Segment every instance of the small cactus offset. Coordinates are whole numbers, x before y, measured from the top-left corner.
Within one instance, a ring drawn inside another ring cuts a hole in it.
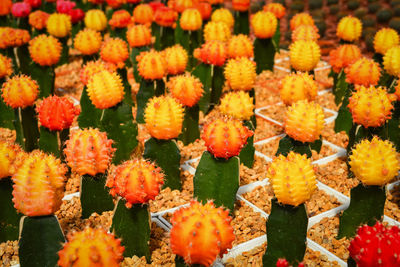
[[[280,258],[284,258],[292,265],[298,265],[303,259],[306,248],[306,238],[307,234],[308,218],[304,202],[310,199],[316,188],[316,176],[311,164],[311,160],[304,155],[291,152],[286,156],[280,155],[273,160],[268,170],[268,176],[270,177],[275,197],[271,200],[272,208],[266,226],[268,230],[267,234],[268,244],[267,250],[263,257],[263,266],[275,266]]]
[[[148,262],[150,259],[150,252],[149,248],[150,236],[150,216],[149,207],[147,203],[158,195],[164,180],[164,176],[160,168],[149,162],[143,159],[138,159],[125,162],[114,169],[108,176],[106,186],[110,188],[110,195],[122,197],[116,205],[113,217],[111,229],[118,237],[122,238],[122,243],[125,247],[124,253],[125,257],[131,257],[135,255],[139,257],[145,256]]]
[[[230,210],[231,214],[233,213],[235,199],[239,184],[239,169],[240,161],[238,157],[241,150],[246,143],[248,138],[252,136],[253,132],[246,127],[239,121],[232,119],[217,119],[204,127],[202,138],[205,142],[208,151],[204,152],[202,156],[193,179],[194,191],[194,196],[204,204],[209,200],[213,200],[216,206],[222,206]]]
[[[284,125],[286,136],[280,140],[279,146],[276,155],[282,154],[287,155],[291,150],[301,154],[305,154],[310,158],[312,154],[311,149],[315,150],[319,153],[322,145],[321,134],[325,124],[323,110],[316,102],[309,102],[306,100],[299,100],[287,109]]]
[[[392,144],[388,141],[381,140],[377,137],[373,137],[372,141],[363,140],[353,148],[349,160],[350,169],[354,174],[362,183],[352,189],[351,190],[350,206],[343,213],[340,218],[338,238],[347,237],[353,237],[358,227],[362,224],[366,223],[370,225],[374,224],[376,220],[381,220],[383,216],[383,211],[386,199],[386,195],[384,186],[392,180],[397,175],[399,168],[399,162],[397,158],[397,153]]]
[[[202,204],[193,200],[188,207],[181,208],[174,213],[171,221],[172,227],[170,237],[171,248],[173,253],[178,255],[175,260],[177,266],[193,266],[197,264],[204,266],[211,266],[218,256],[223,256],[232,246],[235,237],[231,223],[232,219],[229,215],[227,211],[221,208],[216,208],[212,201]]]
[[[66,167],[57,159],[51,155],[47,155],[40,151],[34,151],[23,157],[14,165],[15,169],[12,178],[14,183],[13,190],[13,200],[15,208],[20,212],[28,217],[21,218],[21,224],[19,246],[19,258],[21,266],[53,266],[57,263],[58,257],[57,253],[61,246],[61,242],[64,242],[64,237],[57,219],[53,214],[58,210],[61,204],[64,191]]]
[[[384,226],[381,222],[376,222],[374,226],[363,225],[358,228],[356,236],[351,242],[349,248],[350,257],[348,263],[350,267],[358,266],[362,267],[385,266],[396,266],[400,265],[400,232],[398,226]]]
[[[68,241],[58,253],[59,257],[57,264],[61,267],[70,267],[89,266],[102,265],[100,266],[118,267],[123,259],[124,248],[121,244],[121,240],[115,238],[113,234],[110,234],[101,229],[93,229],[89,227],[80,232],[72,232],[67,237]]]
[[[164,187],[169,187],[172,189],[181,189],[180,169],[180,161],[181,155],[174,139],[178,137],[181,134],[184,116],[184,110],[181,104],[173,98],[169,96],[161,96],[150,99],[145,111],[145,115],[146,128],[152,137],[144,143],[145,145],[143,157],[153,161],[161,168],[162,168],[165,174],[165,180]]]
[[[112,210],[114,205],[112,199],[105,188],[106,173],[105,173],[108,168],[115,150],[112,146],[113,141],[108,139],[106,133],[101,132],[97,129],[88,128],[90,129],[78,130],[71,134],[69,140],[66,141],[66,146],[64,150],[66,161],[72,172],[82,176],[81,179],[81,192],[80,196],[82,208],[82,218],[88,218],[94,211],[100,214],[104,211]]]

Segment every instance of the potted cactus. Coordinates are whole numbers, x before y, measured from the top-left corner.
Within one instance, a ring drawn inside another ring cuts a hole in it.
[[[356,233],[357,228],[361,225],[366,223],[371,226],[378,220],[382,220],[386,196],[385,185],[391,181],[398,174],[399,166],[396,151],[391,142],[381,140],[377,137],[373,137],[371,141],[363,140],[352,149],[349,159],[350,170],[353,172],[354,176],[362,182],[359,185],[351,189],[350,205],[343,213],[340,218],[340,223],[339,227],[338,238],[347,237],[353,237]]]
[[[248,138],[252,136],[253,132],[243,125],[240,121],[232,119],[216,119],[203,128],[202,138],[205,142],[207,149],[203,154],[196,170],[193,180],[194,191],[193,196],[203,203],[205,203],[209,200],[213,200],[217,207],[223,206],[228,209],[233,214],[237,191],[239,187],[239,169],[240,161],[238,157],[242,148],[246,143]]]
[[[230,249],[235,238],[231,224],[232,219],[229,215],[227,210],[225,210],[221,207],[217,208],[212,201],[202,204],[196,201],[192,200],[189,206],[181,208],[174,212],[171,221],[172,227],[170,237],[170,241],[172,252],[177,255],[175,259],[176,266],[211,266],[218,256],[221,256]]]
[[[250,31],[249,26],[249,16],[250,0],[233,0],[232,3],[232,7],[234,11],[235,20],[234,29],[234,33],[237,34],[244,34],[248,35]]]
[[[36,150],[25,156],[15,164],[12,178],[13,182],[13,201],[16,209],[25,216],[21,218],[19,244],[19,260],[21,266],[55,266],[58,260],[58,251],[61,247],[61,243],[65,241],[64,236],[58,221],[54,214],[59,208],[62,202],[65,183],[65,174],[67,170],[66,166],[53,156]],[[35,174],[34,178],[31,173]]]
[[[60,59],[58,63],[60,65],[68,63],[69,49],[68,42],[69,36],[71,33],[72,25],[70,16],[66,14],[58,13],[52,13],[48,18],[46,24],[47,32],[52,36],[59,38],[62,47]]]
[[[72,172],[81,175],[80,193],[80,197],[82,209],[82,218],[89,218],[93,212],[100,214],[104,211],[112,210],[114,206],[113,200],[105,188],[106,172],[108,168],[115,150],[112,146],[113,141],[107,138],[107,134],[97,129],[90,128],[86,129],[80,129],[70,134],[70,138],[66,141],[64,151],[66,161]]]
[[[274,2],[276,3],[270,3],[266,4],[263,8],[264,11],[273,13],[277,19],[277,24],[275,33],[273,37],[274,42],[278,52],[279,50],[281,33],[280,30],[280,21],[284,16],[286,11],[284,6],[280,3]]]
[[[303,259],[306,249],[306,243],[308,220],[306,208],[304,203],[310,199],[316,187],[316,176],[310,159],[303,155],[298,154],[291,151],[287,156],[281,155],[275,157],[268,169],[268,173],[275,197],[271,201],[271,212],[266,223],[268,244],[266,252],[263,257],[263,266],[276,266],[280,258],[284,258],[292,265],[297,266]]]
[[[143,159],[136,159],[125,162],[114,169],[108,176],[106,186],[110,188],[110,195],[119,197],[115,207],[112,221],[111,230],[117,236],[122,238],[122,244],[125,248],[124,257],[131,257],[135,255],[139,257],[145,256],[147,261],[150,262],[150,251],[149,247],[150,237],[150,219],[149,200],[153,200],[158,194],[164,182],[164,175],[161,169],[154,164]]]

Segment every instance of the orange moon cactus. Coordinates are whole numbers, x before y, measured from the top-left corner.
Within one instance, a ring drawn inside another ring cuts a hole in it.
[[[154,19],[157,24],[164,27],[173,27],[175,24],[178,17],[178,13],[169,7],[162,6],[156,9],[154,16]]]
[[[167,73],[167,64],[165,58],[162,54],[163,53],[154,50],[142,52],[137,56],[138,66],[138,71],[141,77],[145,79],[150,80],[162,79]]]
[[[253,98],[247,92],[243,91],[237,91],[233,92],[230,92],[224,95],[221,101],[219,108],[222,114],[228,115],[240,120],[249,120],[254,114],[254,109]]]
[[[0,54],[0,79],[3,78],[4,78],[12,74],[13,70],[12,67],[12,63],[11,58],[4,56]]]
[[[195,31],[199,30],[202,26],[202,19],[201,14],[198,9],[194,8],[189,8],[185,10],[182,13],[180,20],[180,25],[183,30],[188,31]]]
[[[254,49],[253,44],[248,36],[243,34],[238,34],[240,35],[234,35],[229,41],[227,47],[227,54],[229,58],[238,58],[243,57],[252,58],[254,55]]]
[[[342,69],[347,67],[352,64],[356,61],[361,58],[361,52],[359,48],[355,45],[345,44],[346,45],[342,45],[335,49],[331,50],[330,55],[330,63],[332,66],[333,70],[337,73],[339,73]]]
[[[109,25],[113,28],[125,28],[132,23],[132,19],[130,14],[128,11],[124,10],[119,10],[114,12],[110,20],[109,21]]]
[[[145,25],[139,25],[136,25],[129,27],[126,34],[128,43],[129,43],[130,47],[139,47],[151,45],[152,39],[151,31],[149,27]]]
[[[277,19],[273,13],[264,11],[260,11],[258,12],[252,16],[251,21],[251,25],[253,29],[254,33],[256,37],[261,39],[272,38],[276,31],[277,25]]]
[[[36,216],[44,216],[54,214],[59,208],[62,202],[62,198],[64,194],[65,176],[67,169],[65,165],[61,164],[61,161],[52,155],[49,155],[37,150],[32,152],[21,160],[15,168],[15,171],[12,177],[14,183],[13,190],[13,197],[14,207],[21,213],[27,216],[33,217]]]
[[[299,100],[303,100],[306,99],[310,101],[314,100],[317,96],[318,86],[314,80],[312,76],[307,73],[296,73],[298,74],[291,73],[293,74],[286,75],[282,81],[280,89],[280,96],[282,101],[287,105],[291,105]]]
[[[34,62],[42,66],[51,66],[57,64],[61,56],[61,52],[62,48],[61,44],[56,38],[42,34],[36,37],[29,42],[29,52],[31,57]]]
[[[110,173],[107,179],[106,186],[110,188],[110,194],[113,196],[120,196],[126,200],[126,205],[129,209],[135,204],[141,204],[146,203],[150,200],[154,200],[159,193],[160,189],[164,182],[164,176],[161,169],[154,164],[143,159],[136,159],[134,160],[129,160],[118,166]]]
[[[205,26],[204,29],[204,38],[205,42],[211,41],[215,40],[224,42],[228,41],[231,37],[231,32],[229,27],[226,23],[222,22],[209,21]]]
[[[183,73],[185,71],[188,60],[188,54],[186,50],[181,46],[178,44],[171,47],[166,48],[163,52],[165,59],[167,69],[167,73],[170,75],[175,75]]]
[[[200,99],[203,93],[203,85],[200,80],[196,77],[189,74],[179,75],[180,76],[171,77],[166,85],[170,91],[173,97],[177,99],[180,103],[186,106],[191,107],[195,105]]]
[[[216,208],[212,202],[209,202],[204,205],[196,201],[192,201],[189,206],[180,209],[174,213],[171,220],[172,226],[170,237],[171,248],[173,253],[183,257],[187,264],[200,264],[206,266],[210,266],[214,261],[218,255],[221,256],[231,247],[235,237],[231,223],[232,218],[229,215],[228,211],[221,208]]]
[[[250,4],[250,0],[232,0],[232,6],[233,10],[243,12],[249,10]]]
[[[345,69],[346,77],[346,81],[353,84],[358,85],[368,86],[373,85],[377,85],[381,75],[379,64],[369,59],[362,57],[346,68]]]
[[[150,5],[146,4],[140,4],[136,6],[133,11],[133,16],[134,22],[138,24],[142,24],[150,26],[153,21],[154,17],[154,12]]]
[[[210,153],[214,155],[214,157],[227,159],[239,155],[239,154],[243,146],[247,143],[247,139],[253,135],[253,132],[243,125],[240,121],[232,119],[217,119],[204,126],[203,132],[201,138],[205,141],[205,145]]]
[[[32,106],[37,98],[39,92],[37,83],[29,77],[25,75],[17,75],[3,83],[2,90],[2,96],[5,103],[13,108],[24,108],[30,106]]]
[[[263,7],[263,10],[269,12],[273,13],[277,19],[281,19],[285,14],[285,8],[282,4],[278,3],[269,3]]]
[[[96,129],[88,128],[90,129],[80,129],[70,134],[70,139],[66,141],[66,146],[64,150],[66,157],[66,161],[71,170],[79,175],[83,175],[87,174],[93,176],[99,173],[104,173],[108,168],[115,150],[112,146],[113,141],[107,138],[107,134]]]
[[[34,28],[38,30],[41,30],[45,28],[47,24],[47,21],[50,15],[47,13],[40,10],[37,10],[29,14],[29,24]]]
[[[100,60],[96,60],[98,61],[90,61],[85,64],[81,70],[80,74],[80,78],[81,82],[85,85],[89,82],[89,79],[95,74],[103,70],[107,70],[111,72],[116,70],[114,65],[112,64],[108,64]]]
[[[121,68],[125,66],[125,61],[128,59],[129,55],[128,46],[126,42],[119,38],[109,38],[103,42],[100,53],[101,58],[105,61],[111,63],[115,64],[118,68]]]
[[[312,17],[307,13],[297,13],[290,21],[290,27],[293,32],[298,26],[303,25],[307,25],[314,26],[314,21]]]
[[[217,66],[223,66],[227,57],[227,49],[225,43],[220,41],[210,41],[205,43],[200,47],[202,48],[196,48],[194,51],[194,57],[206,64],[211,64]]]
[[[311,41],[317,41],[320,37],[320,35],[318,33],[318,29],[316,26],[308,25],[300,25],[292,32],[292,36],[291,37],[293,42],[300,40]]]
[[[12,175],[13,173],[13,165],[17,158],[20,153],[23,153],[20,147],[19,146],[3,140],[0,140],[0,180],[7,177]]]
[[[101,47],[102,41],[102,37],[100,33],[94,30],[87,28],[86,29],[79,31],[76,35],[74,39],[74,47],[78,50],[84,55],[92,55],[98,53]]]

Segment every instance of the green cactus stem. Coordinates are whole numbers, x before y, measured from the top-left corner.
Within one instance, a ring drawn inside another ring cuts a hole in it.
[[[239,169],[240,161],[238,157],[233,157],[228,159],[216,158],[206,150],[202,156],[193,179],[194,191],[193,197],[204,204],[209,200],[214,200],[214,204],[218,207],[222,206],[230,210],[230,214],[233,215],[235,201],[236,199],[236,194],[239,187]]]
[[[254,156],[255,152],[254,141],[254,135],[247,139],[247,143],[242,149],[239,155],[240,161],[242,163],[248,168],[252,168],[254,163]],[[251,120],[247,121],[244,121],[243,124],[248,128],[254,132],[255,128]]]
[[[160,42],[159,47],[160,45],[160,50],[162,50],[175,44],[175,36],[174,29],[171,27],[165,27],[161,26],[160,29]]]
[[[137,107],[137,111],[136,120],[139,123],[144,123],[144,111],[149,100],[150,99],[155,96],[159,96],[164,94],[165,90],[165,85],[162,79],[154,80],[150,80],[142,79],[140,82],[140,86],[139,91],[136,96]]]
[[[256,70],[259,75],[262,71],[267,70],[273,71],[274,64],[275,50],[276,50],[272,38],[264,38],[266,39],[255,38],[254,43],[254,58],[257,66]]]
[[[105,187],[106,178],[107,178],[106,174],[97,174],[96,176],[84,175],[81,177],[80,194],[80,198],[82,209],[82,219],[86,219],[90,217],[94,212],[100,214],[105,211],[113,210],[114,206],[113,200],[107,189]]]
[[[332,69],[330,76],[334,78],[333,93],[335,97],[335,103],[336,105],[340,105],[343,101],[349,89],[349,85],[346,81],[346,75],[343,69],[342,69],[339,74],[336,74]]]
[[[80,101],[81,111],[78,117],[78,124],[80,128],[99,128],[100,126],[100,120],[102,112],[101,110],[96,108],[91,101],[88,95],[87,91],[87,87],[85,85],[82,92]]]
[[[123,102],[131,106],[133,106],[133,100],[132,95],[131,86],[128,80],[127,69],[125,68],[121,68],[117,70],[120,77],[121,77],[124,88],[124,94]],[[130,61],[128,60],[125,62],[130,64]]]
[[[263,256],[263,266],[276,266],[276,263],[279,258],[284,258],[288,261],[290,265],[296,266],[303,260],[306,249],[306,243],[308,220],[305,204],[302,204],[298,206],[284,205],[279,204],[276,198],[271,199],[271,211],[266,224],[267,230],[267,237],[268,243],[266,252]]]
[[[83,29],[83,25],[84,26],[82,21],[79,21],[79,22],[72,24],[71,34],[71,38],[73,41],[75,37],[78,32],[82,29]]]
[[[31,74],[30,68],[30,64],[32,63],[28,48],[28,44],[26,44],[16,48],[16,55],[18,59],[19,67],[19,72],[24,74],[29,75]]]
[[[344,237],[350,238],[354,237],[359,226],[363,224],[367,224],[371,226],[375,225],[376,221],[383,218],[384,207],[386,199],[385,187],[377,186],[366,186],[360,183],[359,185],[351,189],[350,196],[350,206],[344,211],[340,217],[338,234],[337,239],[340,239]]]
[[[148,51],[149,49],[149,47],[145,46],[143,47],[135,47],[131,48],[130,59],[133,69],[133,74],[136,82],[139,83],[140,83],[142,79],[140,75],[139,74],[137,66],[138,62],[137,62],[136,58],[141,52]]]
[[[64,235],[57,219],[53,214],[49,216],[31,217],[24,216],[21,220],[21,228],[19,243],[19,259],[21,267],[33,267],[56,266],[59,258],[58,256],[58,252],[62,247],[62,245],[65,241]]]
[[[40,125],[40,130],[39,147],[41,150],[54,155],[59,158],[61,155],[58,137],[58,132],[56,131],[52,131],[45,127],[41,126]]]
[[[4,101],[3,102],[3,97],[0,96],[0,127],[3,128],[7,128],[13,130],[15,129],[13,122],[15,119],[14,111],[10,106],[6,105]],[[5,82],[4,78],[0,78],[0,88],[1,88],[3,83]]]
[[[396,77],[391,75],[384,70],[381,74],[381,76],[378,82],[378,86],[383,86],[387,88],[390,88],[393,82],[396,78]],[[383,70],[383,67],[382,68]]]
[[[194,50],[199,47],[202,42],[202,30],[192,31],[188,31],[182,30],[182,31],[177,37],[177,33],[175,34],[176,42],[180,44],[188,53],[188,61],[186,69],[191,72],[193,68],[194,68],[197,62],[196,58],[194,58],[193,53],[194,55]]]
[[[2,207],[0,210],[0,229],[2,229],[0,232],[0,243],[5,242],[9,240],[17,240],[19,233],[19,224],[21,216],[16,210],[13,203],[12,198],[13,184],[10,176],[0,179],[0,200]]]
[[[39,131],[38,127],[38,123],[34,107],[30,106],[23,109],[20,108],[16,109],[15,108],[16,114],[19,118],[20,126],[15,126],[23,131],[16,130],[18,143],[24,147],[25,151],[30,152],[38,148]]]
[[[278,18],[277,22],[277,26],[274,36],[272,37],[272,41],[275,47],[275,49],[279,54],[280,50],[280,40],[281,36],[280,27],[280,21]]]
[[[276,153],[276,157],[277,156],[281,154],[285,156],[286,156],[292,151],[303,155],[304,154],[309,158],[311,158],[312,154],[312,150],[316,150],[318,154],[320,152],[322,145],[322,138],[318,139],[312,143],[297,141],[287,135],[280,140],[278,149]]]
[[[153,36],[155,37],[154,48],[155,49],[159,51],[161,50],[161,32],[160,28],[161,28],[157,23],[153,22],[151,26],[151,31]]]
[[[199,121],[199,107],[197,104],[192,107],[185,107],[185,112],[184,119],[182,127],[182,132],[179,136],[178,139],[182,141],[184,145],[187,145],[194,142],[195,141],[200,138]]]
[[[121,199],[116,203],[110,231],[115,233],[116,236],[122,239],[121,244],[125,247],[124,254],[125,257],[131,257],[135,255],[139,257],[145,256],[148,263],[150,262],[150,251],[149,247],[150,239],[150,213],[148,204],[134,204],[131,208],[127,208],[125,204],[125,200]]]
[[[235,11],[234,14],[234,33],[235,35],[239,34],[243,34],[248,35],[250,31],[249,22],[249,11],[242,11],[244,12],[239,11]]]
[[[44,98],[54,94],[54,84],[55,78],[54,67],[52,66],[41,66],[34,62],[30,62],[32,63],[29,66],[29,74],[32,78],[32,79],[36,80],[39,86],[40,90],[39,94],[39,98]]]
[[[110,36],[110,37],[114,37],[114,38],[116,37],[121,39],[125,41],[125,42],[127,41],[126,34],[127,30],[126,26],[125,28],[114,28],[114,29],[110,27],[110,32],[109,30]]]
[[[69,49],[68,42],[69,36],[63,38],[59,38],[59,40],[62,46],[61,56],[59,62],[58,61],[58,66],[69,63],[68,62],[69,53]]]
[[[202,82],[203,86],[203,94],[201,98],[198,103],[200,110],[201,111],[206,114],[208,111],[210,107],[211,96],[212,76],[212,65],[204,64],[205,63],[201,63],[193,70],[192,74],[198,78]]]
[[[165,175],[164,183],[163,188],[169,187],[172,190],[181,190],[182,186],[180,176],[180,161],[181,157],[179,149],[176,144],[175,140],[161,140],[153,138],[149,138],[145,143],[145,145],[143,157],[150,160],[155,162],[163,171]]]
[[[0,27],[5,27],[10,26],[8,25],[10,20],[9,19],[7,15],[3,15],[5,16],[0,16]]]
[[[219,66],[211,65],[212,82],[211,93],[211,100],[209,112],[216,106],[219,105],[225,80],[224,73],[224,68]]]
[[[335,121],[335,124],[334,129],[336,133],[343,131],[344,131],[349,135],[350,131],[353,126],[353,120],[352,115],[348,107],[350,97],[352,92],[352,87],[354,86],[342,84],[341,88],[339,90],[338,86],[335,90],[340,91],[340,95],[344,95],[343,96],[340,108],[339,108],[337,117]],[[336,95],[335,98],[336,100]]]
[[[203,265],[199,264],[193,264],[189,265],[185,262],[184,258],[178,255],[176,255],[175,260],[175,266],[178,267],[203,267]]]

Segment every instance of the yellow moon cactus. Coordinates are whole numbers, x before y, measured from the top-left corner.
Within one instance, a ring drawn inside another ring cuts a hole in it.
[[[300,40],[291,44],[289,48],[290,50],[289,54],[291,66],[298,71],[312,71],[317,65],[320,59],[321,54],[320,49],[317,43],[313,41],[308,41]]]
[[[20,153],[23,153],[20,147],[19,146],[3,140],[0,140],[0,180],[3,178],[10,176],[14,173],[12,172],[13,168],[13,165],[17,157]]]
[[[311,143],[319,139],[321,134],[324,127],[324,116],[323,109],[317,103],[313,102],[309,102],[306,100],[302,100],[295,102],[292,106],[288,107],[284,124],[286,134],[287,134],[292,138],[303,143],[307,142]]]
[[[297,13],[290,21],[290,27],[293,32],[297,27],[298,27],[302,25],[307,25],[314,26],[314,21],[312,17],[307,13]]]
[[[254,86],[255,80],[257,75],[256,72],[256,64],[251,60],[247,58],[240,58],[229,59],[225,67],[224,72],[225,77],[228,84],[232,90],[243,90],[247,91],[251,90]]]
[[[107,26],[107,20],[106,16],[102,10],[98,9],[92,9],[88,11],[87,11],[84,18],[84,22],[86,27],[97,31],[103,31]]]
[[[129,27],[126,34],[128,43],[132,47],[138,47],[147,46],[151,44],[152,40],[151,31],[149,27],[145,25],[139,25],[136,25]]]
[[[382,29],[381,29],[375,34],[373,43],[374,45],[375,52],[384,55],[387,51],[389,49],[400,44],[400,39],[398,34],[394,29],[388,28],[384,28]]]
[[[5,103],[13,108],[24,108],[33,105],[37,98],[39,92],[38,85],[36,81],[27,76],[22,74],[23,75],[18,75],[14,76],[10,79],[4,82],[1,90],[3,99]]]
[[[188,54],[186,50],[181,46],[178,44],[171,47],[166,48],[163,52],[164,57],[166,62],[167,72],[170,75],[175,75],[180,74],[184,72],[186,68],[188,60]]]
[[[254,109],[253,98],[247,92],[241,91],[237,91],[235,92],[230,92],[224,95],[222,99],[220,104],[219,109],[223,114],[230,116],[239,120],[249,120],[254,114]]]
[[[381,75],[379,64],[370,59],[364,57],[359,59],[345,69],[346,77],[346,81],[353,84],[358,85],[370,86],[371,85],[377,85]]]
[[[74,39],[74,47],[78,50],[84,55],[92,55],[98,53],[101,47],[102,41],[102,37],[100,33],[94,30],[87,28],[82,30],[77,33]]]
[[[47,32],[53,36],[60,38],[63,38],[69,35],[71,31],[72,26],[71,23],[71,17],[66,14],[63,14],[55,13],[50,15],[47,21]]]
[[[389,74],[393,76],[398,76],[400,73],[400,47],[399,45],[391,48],[387,50],[388,51],[384,54],[383,61],[384,68],[387,72]]]
[[[200,80],[196,77],[189,74],[183,74],[185,75],[180,75],[170,78],[166,85],[170,91],[173,97],[177,99],[182,105],[190,107],[194,106],[200,99],[203,93],[203,85]]]
[[[109,38],[103,42],[100,53],[101,58],[105,61],[111,63],[115,64],[118,68],[121,68],[125,66],[125,61],[128,59],[129,55],[128,46],[126,42],[119,38]]]
[[[341,19],[338,24],[336,34],[340,39],[351,42],[358,40],[360,38],[362,31],[362,24],[360,20],[358,18],[350,16],[346,16]]]
[[[318,33],[318,29],[316,26],[312,25],[300,25],[293,31],[291,37],[293,42],[300,40],[309,41],[317,41],[320,37],[320,35]]]
[[[355,177],[359,179],[366,185],[372,185],[383,186],[392,180],[398,173],[400,164],[397,158],[397,153],[391,142],[382,140],[375,136],[371,141],[367,140],[363,140],[354,147],[349,158],[349,163],[351,167],[351,171],[354,173]]]
[[[147,80],[151,80],[162,79],[167,73],[167,65],[166,61],[161,52],[156,51],[154,50],[150,50],[152,51],[142,52],[137,56],[138,66],[138,71],[141,77],[142,77]]]
[[[204,38],[205,42],[216,40],[216,41],[220,41],[224,42],[228,41],[231,37],[231,32],[229,27],[226,23],[222,22],[209,21],[205,26],[204,29]]]
[[[238,34],[240,35],[234,35],[229,41],[227,47],[227,52],[228,58],[238,58],[243,57],[252,58],[254,55],[254,49],[253,44],[248,36],[243,34]]]
[[[31,57],[34,62],[42,66],[51,66],[57,64],[61,56],[62,45],[56,38],[43,34],[36,37],[29,42],[29,52]]]
[[[154,97],[150,99],[146,107],[144,116],[145,118],[146,127],[152,137],[165,140],[176,138],[178,137],[182,130],[182,127],[184,112],[182,105],[173,98],[169,96],[160,96],[158,97]]]
[[[273,13],[265,11],[259,11],[252,16],[250,23],[256,37],[261,39],[272,38],[274,35],[276,31],[277,25],[277,19]]]
[[[280,96],[282,101],[287,105],[291,105],[299,100],[307,100],[311,101],[315,99],[317,95],[318,85],[314,80],[312,76],[307,73],[296,73],[298,74],[291,73],[293,74],[286,75],[282,81],[280,89]]]
[[[223,22],[228,25],[229,29],[232,29],[234,25],[234,18],[230,10],[225,8],[220,8],[213,11],[213,13],[211,15],[211,21],[218,22]]]
[[[316,176],[313,168],[311,164],[311,160],[306,157],[306,155],[301,155],[292,151],[286,156],[280,155],[275,157],[268,169],[268,176],[273,187],[274,194],[279,202],[286,205],[298,206],[309,200],[316,189]]]
[[[11,58],[1,55],[0,56],[0,79],[3,78],[4,78],[12,74],[13,71],[12,66]]]
[[[202,26],[203,21],[201,15],[201,14],[198,9],[194,8],[188,8],[182,12],[180,20],[180,25],[183,30],[188,31],[195,31],[199,30]]]

